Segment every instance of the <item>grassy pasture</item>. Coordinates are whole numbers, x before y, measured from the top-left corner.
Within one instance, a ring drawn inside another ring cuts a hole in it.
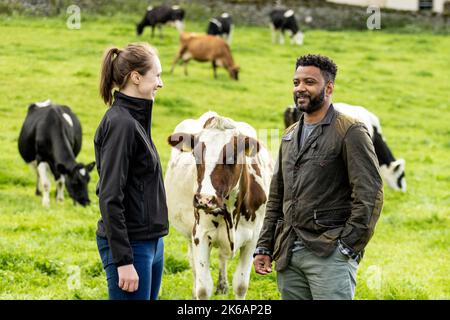
[[[158,92],[153,115],[153,136],[165,168],[171,150],[165,142],[175,125],[185,118],[196,117],[209,110],[249,123],[257,129],[283,129],[283,109],[292,102],[292,78],[296,56],[307,53],[320,53],[332,57],[339,67],[334,100],[365,106],[377,114],[381,120],[385,137],[395,156],[406,160],[408,191],[404,195],[385,188],[385,205],[374,236],[358,271],[357,299],[450,299],[450,233],[450,166],[449,91],[450,37],[442,35],[344,31],[338,32],[308,31],[302,47],[271,45],[269,28],[237,26],[234,31],[232,48],[235,60],[241,67],[240,81],[234,83],[221,68],[217,81],[213,79],[210,64],[190,63],[188,77],[183,76],[182,67],[178,66],[173,74],[168,73],[179,44],[175,29],[164,28],[165,38],[151,40],[148,28],[141,39],[135,36],[134,25],[141,17],[137,16],[83,17],[81,30],[67,30],[64,18],[0,17],[0,26],[0,160],[0,299],[105,299],[107,295],[105,278],[94,240],[97,220],[99,216],[98,201],[94,191],[98,176],[94,172],[90,186],[91,206],[87,208],[75,207],[67,196],[64,204],[56,205],[53,184],[50,210],[43,210],[38,197],[34,196],[35,176],[20,157],[17,148],[17,138],[29,104],[49,98],[58,103],[69,105],[79,117],[83,126],[83,148],[77,160],[87,163],[94,159],[93,134],[105,110],[98,94],[98,78],[102,54],[108,46],[123,46],[130,42],[147,41],[158,48],[163,66],[164,88]],[[166,239],[165,271],[160,299],[191,299],[192,274],[187,261],[185,240],[172,228]],[[274,274],[264,277],[252,273],[247,299],[279,299]],[[187,30],[203,32],[205,25],[188,21]],[[213,250],[212,278],[217,281],[218,270],[217,255]],[[231,291],[226,297],[213,295],[213,299],[229,299],[233,297]],[[231,262],[229,282],[235,263]]]

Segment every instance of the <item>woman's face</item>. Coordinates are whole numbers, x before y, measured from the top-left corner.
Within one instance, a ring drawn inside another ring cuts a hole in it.
[[[154,100],[158,89],[163,87],[163,83],[161,77],[162,69],[160,61],[156,55],[151,58],[155,60],[152,62],[153,67],[143,75],[140,75],[140,80],[137,86],[137,90],[140,97],[148,99]]]

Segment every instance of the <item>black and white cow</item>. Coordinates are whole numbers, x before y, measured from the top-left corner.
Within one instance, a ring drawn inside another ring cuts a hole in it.
[[[56,199],[60,202],[64,201],[64,184],[70,196],[74,201],[84,206],[90,203],[88,192],[89,172],[95,167],[95,161],[89,164],[77,163],[75,159],[81,149],[82,137],[82,129],[79,120],[69,107],[60,105],[52,104],[50,100],[43,102],[31,104],[21,130],[18,142],[19,151],[23,159],[35,169],[37,173],[36,195],[43,195],[42,203],[45,207],[49,207],[50,180],[47,171],[51,171],[54,176],[57,188]]]
[[[162,25],[168,23],[173,23],[178,31],[182,32],[184,28],[183,22],[185,14],[185,10],[177,6],[171,6],[161,5],[155,7],[149,6],[141,22],[137,24],[137,35],[141,35],[143,31],[144,27],[149,26],[152,28],[152,32],[151,36],[154,37],[154,30],[156,26],[160,29],[160,36],[162,39]]]
[[[185,236],[189,243],[189,255],[194,277],[193,296],[198,299],[209,299],[212,293],[213,285],[210,268],[210,254],[212,247],[217,247],[219,251],[220,267],[216,293],[226,293],[228,288],[227,261],[233,257],[239,255],[239,260],[233,278],[233,289],[237,299],[244,299],[248,287],[254,251],[265,214],[265,204],[268,196],[269,186],[273,170],[272,158],[266,148],[257,140],[255,129],[243,122],[236,122],[231,119],[220,116],[214,112],[207,112],[198,119],[186,119],[179,124],[169,138],[169,144],[173,146],[165,177],[169,216],[175,228]]]
[[[368,129],[370,135],[372,139],[377,157],[379,162],[381,174],[389,186],[394,190],[406,192],[405,167],[405,159],[400,159],[396,160],[386,143],[382,135],[380,122],[377,116],[363,107],[350,105],[343,103],[333,103],[334,108],[338,111],[349,116],[357,119],[364,123]],[[286,109],[284,114],[285,126],[287,127],[299,120],[301,113],[297,108],[291,106]]]
[[[285,10],[287,9],[276,8],[278,9],[273,9],[270,13],[270,25],[272,32],[272,41],[273,43],[277,42],[277,37],[280,44],[284,44],[284,35],[287,31],[291,39],[291,43],[294,43],[298,45],[303,45],[303,34],[300,30],[298,26],[297,22],[295,18],[294,11],[291,9]]]
[[[232,19],[231,17],[232,16],[227,13],[223,13],[223,14],[217,17],[215,17],[209,20],[209,22],[207,30],[207,34],[212,35],[220,36],[225,39],[230,46],[231,44]]]

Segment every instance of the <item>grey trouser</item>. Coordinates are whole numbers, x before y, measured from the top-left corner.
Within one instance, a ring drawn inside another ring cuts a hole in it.
[[[282,299],[287,300],[350,300],[354,297],[356,282],[356,275],[358,264],[355,260],[350,259],[341,253],[338,248],[329,256],[325,258],[317,256],[304,246],[298,250],[293,252],[292,257],[286,269],[277,273],[277,278],[278,288],[281,294]]]

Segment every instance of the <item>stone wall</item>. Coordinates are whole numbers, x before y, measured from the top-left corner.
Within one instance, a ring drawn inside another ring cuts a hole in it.
[[[366,22],[370,14],[366,12],[366,8],[329,3],[324,0],[284,0],[280,1],[262,0],[225,0],[221,1],[201,0],[157,1],[129,0],[0,0],[0,14],[56,15],[65,13],[66,8],[72,4],[80,5],[81,10],[90,14],[113,14],[117,12],[128,13],[142,12],[150,4],[154,5],[162,3],[173,4],[179,4],[185,8],[187,12],[186,18],[192,20],[203,20],[226,11],[231,14],[236,24],[267,26],[269,22],[268,13],[276,6],[276,2],[281,2],[283,6],[294,9],[301,29],[325,29],[330,30],[351,29],[362,30],[367,29]],[[429,12],[424,13],[414,12],[406,12],[381,9],[381,28],[385,29],[413,31],[424,30],[446,33],[450,32],[450,17]]]

